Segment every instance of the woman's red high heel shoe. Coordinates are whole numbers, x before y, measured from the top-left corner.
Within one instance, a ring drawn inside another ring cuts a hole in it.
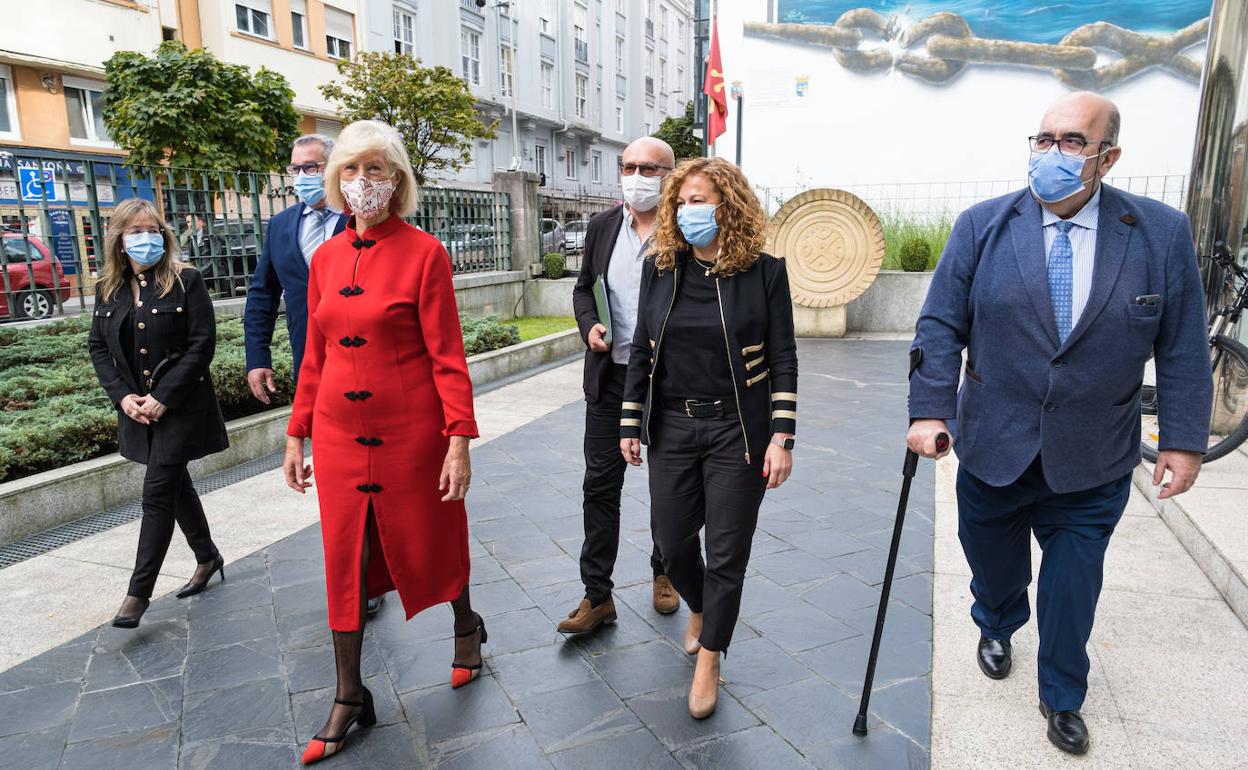
[[[376,722],[376,718],[373,700],[371,693],[368,689],[364,688],[364,701],[348,701],[335,699],[333,703],[341,705],[361,708],[360,713],[351,719],[336,738],[322,738],[319,734],[310,740],[302,756],[301,761],[303,765],[308,765],[325,759],[339,752],[343,747],[347,733],[354,724],[362,728],[372,727]]]
[[[471,665],[461,664],[452,662],[452,669],[451,684],[453,689],[457,689],[475,680],[480,674],[482,667],[482,663]],[[477,627],[471,631],[464,634],[457,634],[456,638],[464,638],[480,632],[480,645],[482,645],[488,641],[488,636],[483,619],[478,616],[479,622]]]

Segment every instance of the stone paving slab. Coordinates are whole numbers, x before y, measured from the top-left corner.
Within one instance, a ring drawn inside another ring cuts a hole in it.
[[[616,573],[619,622],[590,637],[563,639],[553,626],[582,596],[575,559],[579,553],[582,403],[569,404],[473,449],[475,487],[469,500],[474,603],[490,628],[482,677],[461,691],[448,687],[453,628],[447,606],[434,607],[406,623],[393,597],[365,630],[363,666],[380,714],[378,726],[352,735],[349,746],[326,767],[551,768],[757,768],[926,767],[929,738],[933,505],[934,482],[930,463],[915,481],[902,560],[866,740],[850,735],[899,484],[905,413],[906,343],[803,341],[799,345],[803,418],[793,479],[766,498],[744,593],[741,621],[723,670],[727,680],[716,715],[700,723],[689,718],[684,704],[694,664],[679,648],[688,612],[662,617],[650,607],[649,533],[645,471],[629,471],[625,487],[621,551]],[[304,741],[320,726],[332,699],[332,655],[326,621],[319,527],[315,524],[226,566],[228,580],[189,600],[157,599],[137,631],[97,628],[0,673],[0,768],[106,767],[230,768],[294,766]],[[256,493],[258,499],[294,497],[274,478]]]

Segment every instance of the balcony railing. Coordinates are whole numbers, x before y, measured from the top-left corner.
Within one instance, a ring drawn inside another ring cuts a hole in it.
[[[588,44],[586,40],[574,40],[575,44],[575,57],[578,62],[587,63],[589,59],[588,54]]]

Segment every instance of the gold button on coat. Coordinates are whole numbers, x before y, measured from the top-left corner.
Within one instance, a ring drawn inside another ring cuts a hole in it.
[[[140,348],[140,353],[144,355],[146,355],[148,352],[149,351],[145,348]]]
[[[144,376],[149,376],[151,375],[151,371],[146,369],[142,371]]]
[[[146,328],[145,327],[145,323],[144,322],[140,322],[137,324],[137,328],[141,330]]]

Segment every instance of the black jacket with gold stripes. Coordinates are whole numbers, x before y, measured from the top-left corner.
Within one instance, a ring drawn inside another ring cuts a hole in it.
[[[747,455],[762,456],[774,433],[795,434],[798,367],[792,308],[785,262],[764,252],[747,271],[716,279],[722,321]],[[649,259],[643,270],[636,330],[631,349],[621,419],[621,438],[639,438],[648,445],[660,439],[661,427],[651,423],[652,412],[662,398],[654,373],[663,356],[665,326],[682,278],[692,259],[688,253],[678,254],[674,269],[659,271]]]

